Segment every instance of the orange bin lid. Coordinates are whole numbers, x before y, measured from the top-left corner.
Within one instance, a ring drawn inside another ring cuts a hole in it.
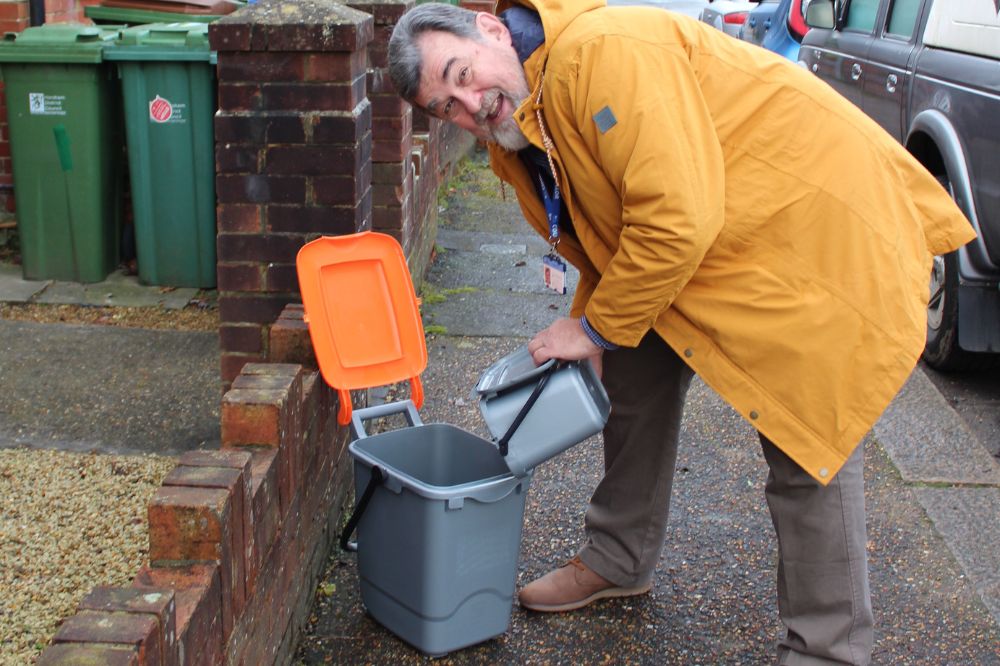
[[[409,379],[413,385],[413,398],[419,409],[423,393],[419,386],[419,374],[426,368],[427,356],[425,338],[417,300],[402,248],[392,236],[366,231],[343,236],[322,237],[303,246],[297,256],[297,270],[303,304],[316,357],[323,379],[341,394],[341,423],[350,421],[350,390],[381,386]]]

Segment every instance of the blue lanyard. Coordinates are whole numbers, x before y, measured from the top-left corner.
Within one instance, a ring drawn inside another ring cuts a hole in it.
[[[550,232],[549,242],[553,244],[553,248],[558,242],[559,238],[559,221],[561,205],[560,194],[558,183],[554,181],[554,185],[552,194],[549,193],[541,173],[538,172],[539,187],[542,197]]]

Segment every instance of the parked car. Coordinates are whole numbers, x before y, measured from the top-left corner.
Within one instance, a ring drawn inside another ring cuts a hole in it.
[[[703,9],[700,15],[700,20],[734,37],[738,37],[740,30],[746,21],[750,13],[758,4],[757,0],[715,0]]]
[[[1000,363],[1000,122],[1000,39],[1000,18],[995,0],[812,0],[806,8],[811,29],[803,41],[799,62],[851,100],[905,146],[949,190],[978,233],[978,238],[952,254],[934,259],[924,360],[935,368],[946,370]]]
[[[607,5],[612,6],[653,6],[680,13],[691,17],[697,19],[700,15],[703,9],[708,6],[710,0],[608,0]]]
[[[762,0],[750,13],[739,33],[740,38],[779,54],[793,61],[797,60],[800,44],[808,29],[804,19],[803,0]]]

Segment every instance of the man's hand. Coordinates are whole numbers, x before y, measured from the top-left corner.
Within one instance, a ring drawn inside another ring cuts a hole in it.
[[[557,320],[550,326],[537,334],[528,344],[528,349],[535,363],[539,365],[552,358],[563,360],[577,360],[588,359],[599,377],[601,377],[603,349],[592,342],[583,329],[579,319],[563,318]]]

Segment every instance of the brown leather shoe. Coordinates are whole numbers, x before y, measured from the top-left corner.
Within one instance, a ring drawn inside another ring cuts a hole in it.
[[[531,610],[543,612],[561,612],[581,608],[600,598],[632,596],[647,593],[651,587],[650,583],[638,587],[630,588],[618,587],[602,577],[585,565],[577,555],[563,566],[550,572],[526,586],[520,591],[518,598],[521,606]]]

